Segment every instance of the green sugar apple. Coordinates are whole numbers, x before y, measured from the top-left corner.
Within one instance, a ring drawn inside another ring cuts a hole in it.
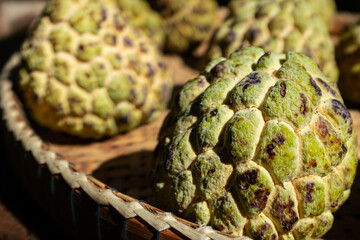
[[[148,37],[154,40],[159,46],[163,45],[165,35],[164,34],[162,17],[158,13],[151,9],[149,3],[145,0],[116,0],[120,8],[130,19],[133,25],[138,27],[145,32]]]
[[[216,0],[191,0],[187,1],[169,0],[148,0],[154,9],[160,13],[164,20],[165,40],[165,50],[172,52],[184,52],[191,48],[195,47],[208,37],[216,15],[217,5]]]
[[[343,95],[345,102],[350,105],[356,107],[360,107],[360,21],[352,24],[345,29],[341,36],[340,41],[336,48],[336,57],[340,72],[340,76],[339,87]]]
[[[307,3],[301,0],[232,0],[229,6],[231,12],[227,19],[218,29],[213,37],[205,58],[209,60],[222,56],[227,57],[235,50],[243,46],[256,46],[264,48],[265,51],[280,52],[278,53],[292,51],[301,52],[314,59],[326,75],[330,81],[337,82],[338,76],[338,71],[335,60],[334,47],[328,32],[328,28],[324,22],[312,9]]]
[[[199,224],[207,224],[218,230],[239,236],[244,235],[256,239],[305,239],[322,237],[331,227],[334,219],[332,214],[347,200],[355,176],[357,163],[355,137],[351,115],[344,105],[335,83],[328,81],[313,60],[299,53],[291,52],[284,54],[268,52],[256,47],[247,47],[232,53],[229,58],[218,58],[209,63],[199,76],[185,84],[176,99],[175,106],[165,120],[159,135],[159,143],[156,150],[154,165],[154,187],[161,207]]]
[[[323,19],[326,24],[331,25],[332,19],[337,9],[336,8],[336,4],[335,0],[305,0],[312,8],[314,12],[318,13],[322,19]]]
[[[139,30],[132,26],[122,12],[117,9],[115,1],[85,0],[50,0],[43,14],[30,32],[20,51],[22,62],[19,72],[19,84],[25,103],[34,119],[41,124],[52,129],[87,138],[100,138],[131,130],[142,123],[153,120],[166,106],[171,94],[172,84],[172,77],[157,49],[156,44],[150,40]]]
[[[331,21],[336,11],[336,5],[335,0],[305,0],[315,12],[317,12],[327,24],[331,24]],[[218,0],[219,5],[227,5],[230,1],[231,0]],[[261,1],[263,0],[259,0],[257,1]]]

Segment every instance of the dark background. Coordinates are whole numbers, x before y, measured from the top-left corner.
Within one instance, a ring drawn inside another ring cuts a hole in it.
[[[354,11],[360,12],[360,1],[358,0],[336,0],[336,5],[337,3],[338,10],[349,11],[356,12]],[[316,1],[318,0],[314,0],[312,1]]]

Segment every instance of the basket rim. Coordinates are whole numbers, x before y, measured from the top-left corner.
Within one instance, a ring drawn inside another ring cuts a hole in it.
[[[203,226],[193,223],[162,210],[144,202],[122,193],[102,182],[91,175],[81,172],[74,163],[68,161],[55,152],[47,149],[46,145],[27,123],[26,118],[21,112],[22,107],[16,101],[16,95],[12,88],[12,83],[9,77],[11,70],[20,65],[20,53],[14,53],[10,58],[2,70],[0,78],[0,107],[2,110],[2,119],[5,121],[7,130],[13,133],[16,140],[21,142],[23,148],[32,153],[37,164],[46,166],[52,175],[61,175],[71,189],[82,189],[94,202],[103,206],[111,206],[128,221],[134,221],[134,217],[139,217],[147,223],[158,232],[174,229],[189,239],[208,239],[221,240],[232,239],[245,240],[251,238],[232,236],[218,231],[209,226]]]

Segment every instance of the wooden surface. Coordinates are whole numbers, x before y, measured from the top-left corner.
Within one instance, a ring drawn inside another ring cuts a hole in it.
[[[29,231],[10,210],[7,209],[4,204],[0,202],[0,239],[10,239],[14,240],[29,239],[35,240],[39,239],[39,238]]]

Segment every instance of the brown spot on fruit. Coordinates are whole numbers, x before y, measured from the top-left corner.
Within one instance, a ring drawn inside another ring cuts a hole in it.
[[[313,202],[313,199],[312,194],[314,191],[315,183],[311,182],[313,183],[310,183],[306,184],[305,189],[306,192],[305,197],[305,203],[309,203]]]
[[[316,168],[317,167],[317,163],[315,159],[311,159],[309,163],[311,167]]]
[[[134,89],[131,89],[130,92],[131,97],[133,101],[136,101],[137,97],[137,95]]]
[[[217,115],[218,114],[218,110],[216,109],[215,109],[210,112],[210,116],[211,118]]]
[[[287,233],[291,231],[295,224],[298,220],[298,217],[294,209],[294,203],[290,196],[287,203],[283,203],[278,201],[273,202],[273,207],[271,210],[272,215],[276,217],[279,221],[285,233]]]
[[[319,82],[320,82],[320,84],[324,86],[327,91],[331,93],[334,97],[337,97],[336,91],[331,88],[325,81],[320,78],[315,79]]]
[[[331,205],[332,208],[334,208],[338,206],[338,199],[336,199]]]
[[[215,169],[209,169],[208,172],[208,174],[212,174],[211,175],[215,173]]]
[[[268,155],[270,159],[273,159],[276,154],[274,151],[275,147],[273,144],[270,144],[266,146],[264,150],[267,155]]]
[[[313,79],[313,78],[310,77],[310,81],[311,87],[312,85],[314,89],[317,96],[321,97],[322,95],[322,90],[320,88]]]
[[[285,140],[285,139],[282,135],[278,134],[272,141],[273,142],[280,146],[284,144]]]
[[[344,155],[345,153],[346,155],[347,149],[344,145],[343,143],[341,146],[341,150],[342,149],[338,154],[338,157],[341,159],[343,159]]]
[[[227,34],[227,35],[225,39],[225,41],[228,45],[229,44],[233,43],[236,39],[236,37],[237,37],[235,32],[231,31]]]
[[[304,50],[305,53],[308,57],[313,58],[313,55],[311,50],[307,45]]]
[[[128,37],[124,37],[124,44],[127,46],[131,47],[132,46],[132,42]]]
[[[242,85],[244,90],[248,89],[251,85],[253,85],[261,83],[261,79],[258,73],[256,72],[249,74],[246,79]]]
[[[343,118],[344,122],[348,122],[347,121],[352,118],[351,117],[350,113],[343,104],[339,101],[335,99],[332,99],[331,104],[333,109],[336,114],[341,116]]]
[[[307,116],[306,115],[309,110],[307,106],[307,101],[308,101],[305,95],[306,94],[300,93],[301,103],[300,108],[300,112],[303,116]]]
[[[217,78],[221,77],[226,68],[226,61],[223,61],[219,63],[214,67],[212,69],[210,72],[211,77],[213,78]]]
[[[251,44],[252,42],[253,44],[253,40],[254,42],[257,36],[258,36],[261,31],[260,29],[250,29],[250,31],[248,33],[248,38]]]
[[[285,97],[286,95],[286,86],[285,82],[281,82],[280,86],[281,88],[280,89],[280,93],[282,97]]]
[[[267,188],[262,188],[254,192],[254,196],[253,194],[254,200],[250,203],[250,207],[252,208],[255,208],[261,211],[265,209],[268,197],[270,194],[270,190]]]
[[[255,169],[247,171],[240,175],[240,179],[239,188],[242,190],[247,190],[250,186],[255,184],[257,183],[257,179],[259,170],[258,169]]]
[[[153,77],[155,74],[155,72],[151,64],[149,63],[146,64],[148,69],[147,74],[148,77]]]
[[[174,155],[175,147],[172,145],[169,149],[166,159],[165,164],[165,166],[164,166],[166,170],[169,170],[171,167],[172,163],[174,159]]]
[[[115,118],[117,119],[115,120],[117,125],[125,124],[129,124],[130,120],[129,116],[127,115],[125,115],[119,118]]]
[[[105,8],[101,8],[101,19],[98,23],[98,27],[100,27],[102,22],[106,20],[107,16],[107,13]]]
[[[132,75],[128,75],[128,77],[127,77],[130,83],[131,82],[133,84],[137,83],[136,82],[133,76]]]
[[[94,124],[93,123],[85,122],[84,125],[88,128],[92,129],[94,126]]]
[[[324,139],[329,135],[330,135],[330,129],[329,131],[330,126],[329,125],[325,120],[323,117],[319,117],[318,124],[317,123],[320,136]]]
[[[350,112],[347,109],[341,102],[335,99],[332,99],[331,104],[332,107],[335,113],[336,114],[341,116],[345,123],[346,123],[349,121],[350,121],[349,124],[348,133],[351,134],[352,134],[353,128],[353,120],[352,120]]]
[[[142,100],[139,104],[139,106],[143,106],[145,103],[147,98],[148,92],[147,86],[146,88],[145,86],[142,90],[143,95],[143,99]]]
[[[257,231],[253,234],[253,239],[256,240],[263,240],[265,235],[270,228],[271,227],[268,223],[264,223],[266,224],[261,225]]]
[[[167,67],[165,63],[163,62],[158,62],[158,65],[161,69],[166,70],[167,70]]]

